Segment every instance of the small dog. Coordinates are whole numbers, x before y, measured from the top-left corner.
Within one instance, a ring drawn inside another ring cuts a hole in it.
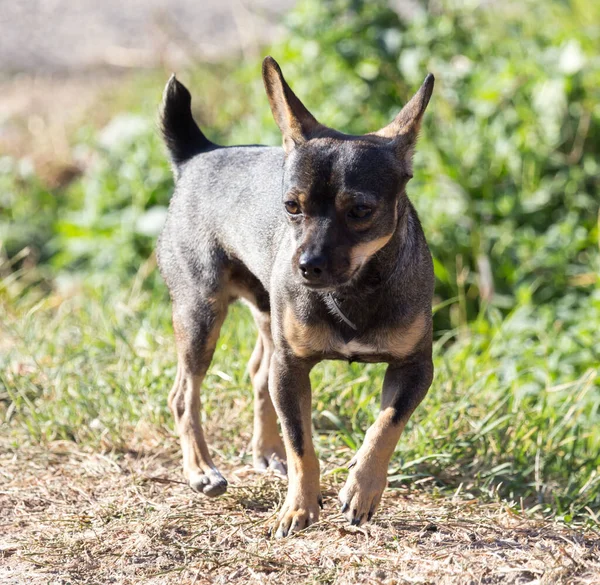
[[[349,466],[349,477],[339,496],[344,516],[355,526],[371,519],[386,487],[388,464],[407,420],[429,390],[433,375],[431,306],[434,282],[432,259],[417,215],[404,190],[412,174],[412,156],[422,118],[433,91],[434,79],[430,73],[419,90],[387,127],[363,136],[346,135],[320,124],[289,88],[277,63],[269,56],[263,62],[263,78],[271,110],[283,136],[283,148],[260,146],[219,147],[206,138],[192,118],[190,93],[173,75],[165,88],[162,118],[162,128],[177,182],[157,251],[160,270],[170,290],[178,361],[176,380],[168,399],[182,444],[184,473],[192,489],[212,497],[226,492],[227,482],[212,461],[200,422],[200,387],[209,366],[229,304],[238,298],[248,302],[260,334],[248,366],[254,390],[253,462],[257,469],[270,468],[289,475],[288,494],[278,519],[276,536],[280,538],[303,529],[317,520],[322,503],[318,462],[311,437],[311,390],[309,374],[314,365],[325,359],[387,363],[379,414]],[[283,442],[278,433],[277,418],[282,424]]]

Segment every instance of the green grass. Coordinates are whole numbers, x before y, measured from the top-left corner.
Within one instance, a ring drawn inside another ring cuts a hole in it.
[[[521,506],[570,519],[592,521],[600,503],[600,391],[598,370],[588,366],[600,361],[593,340],[600,322],[600,294],[595,294],[575,309],[567,298],[558,310],[524,304],[503,319],[495,310],[484,311],[470,328],[445,333],[435,343],[436,376],[431,390],[407,427],[389,470],[392,485],[406,483],[441,492],[461,491],[492,498],[501,497]],[[47,442],[62,438],[106,450],[126,450],[144,442],[147,432],[172,440],[172,420],[165,401],[175,373],[175,352],[169,319],[170,309],[165,290],[152,273],[145,285],[139,277],[132,288],[116,289],[108,279],[71,284],[71,290],[40,296],[37,286],[24,293],[14,278],[4,283],[0,313],[4,343],[0,359],[0,409],[3,432],[18,441]],[[322,461],[344,462],[359,444],[376,413],[384,367],[327,361],[313,370],[314,418],[317,450]],[[219,457],[240,461],[240,435],[247,444],[251,435],[252,395],[245,367],[256,335],[248,311],[235,305],[223,329],[216,354],[203,388],[204,416],[218,446]],[[571,317],[584,313],[589,317],[584,323]],[[250,453],[244,450],[241,460],[250,461]]]

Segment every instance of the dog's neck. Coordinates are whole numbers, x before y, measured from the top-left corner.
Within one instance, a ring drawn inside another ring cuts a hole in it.
[[[412,245],[411,230],[411,208],[408,204],[399,215],[396,229],[387,244],[369,259],[361,269],[356,278],[346,285],[324,295],[324,300],[330,311],[342,323],[352,331],[360,334],[365,319],[372,311],[376,311],[383,294],[392,291],[397,287],[391,285],[402,270]]]

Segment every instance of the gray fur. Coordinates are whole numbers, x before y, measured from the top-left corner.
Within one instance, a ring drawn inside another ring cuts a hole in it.
[[[312,444],[306,430],[306,387],[302,381],[295,389],[293,380],[307,380],[309,370],[322,359],[388,363],[400,382],[384,400],[394,408],[396,424],[406,419],[426,394],[432,379],[431,348],[432,341],[431,306],[434,285],[432,259],[417,215],[404,190],[411,175],[410,158],[420,122],[434,83],[431,75],[395,122],[405,133],[391,136],[391,125],[380,135],[348,136],[322,126],[312,117],[286,84],[278,67],[265,60],[267,90],[276,119],[282,128],[286,148],[257,146],[217,147],[197,129],[185,127],[185,120],[194,125],[184,87],[172,77],[165,92],[163,130],[175,166],[176,184],[166,223],[158,243],[158,261],[173,301],[174,320],[178,322],[178,351],[184,371],[204,372],[213,354],[206,346],[213,330],[221,324],[228,304],[237,298],[244,298],[271,318],[271,333],[274,350],[269,389],[283,427],[289,459],[292,450],[301,460],[312,455]],[[420,314],[424,315],[424,331],[409,353],[403,357],[386,348],[352,354],[334,349],[299,356],[286,334],[284,322],[287,310],[303,328],[322,327],[353,347],[376,347],[383,334],[396,331],[400,337]],[[388,242],[355,270],[353,253],[381,240]],[[309,283],[301,262],[319,257],[323,270]],[[357,327],[354,332],[326,300],[331,292],[344,315]],[[299,215],[289,215],[283,203],[291,201],[303,209]],[[371,215],[366,220],[353,218],[365,201]],[[297,110],[299,123],[289,126],[286,121],[293,120]]]

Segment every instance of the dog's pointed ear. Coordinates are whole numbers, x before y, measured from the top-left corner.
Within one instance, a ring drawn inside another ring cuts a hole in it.
[[[434,86],[434,77],[430,72],[425,79],[421,87],[390,124],[373,134],[391,139],[392,143],[401,159],[405,162],[408,174],[412,177],[412,156],[419,132],[422,119],[432,94]]]
[[[283,76],[280,67],[272,57],[268,56],[263,60],[262,73],[266,92],[274,118],[282,133],[284,150],[288,153],[295,147],[308,140],[313,132],[321,126],[318,122],[297,97],[290,88]]]

